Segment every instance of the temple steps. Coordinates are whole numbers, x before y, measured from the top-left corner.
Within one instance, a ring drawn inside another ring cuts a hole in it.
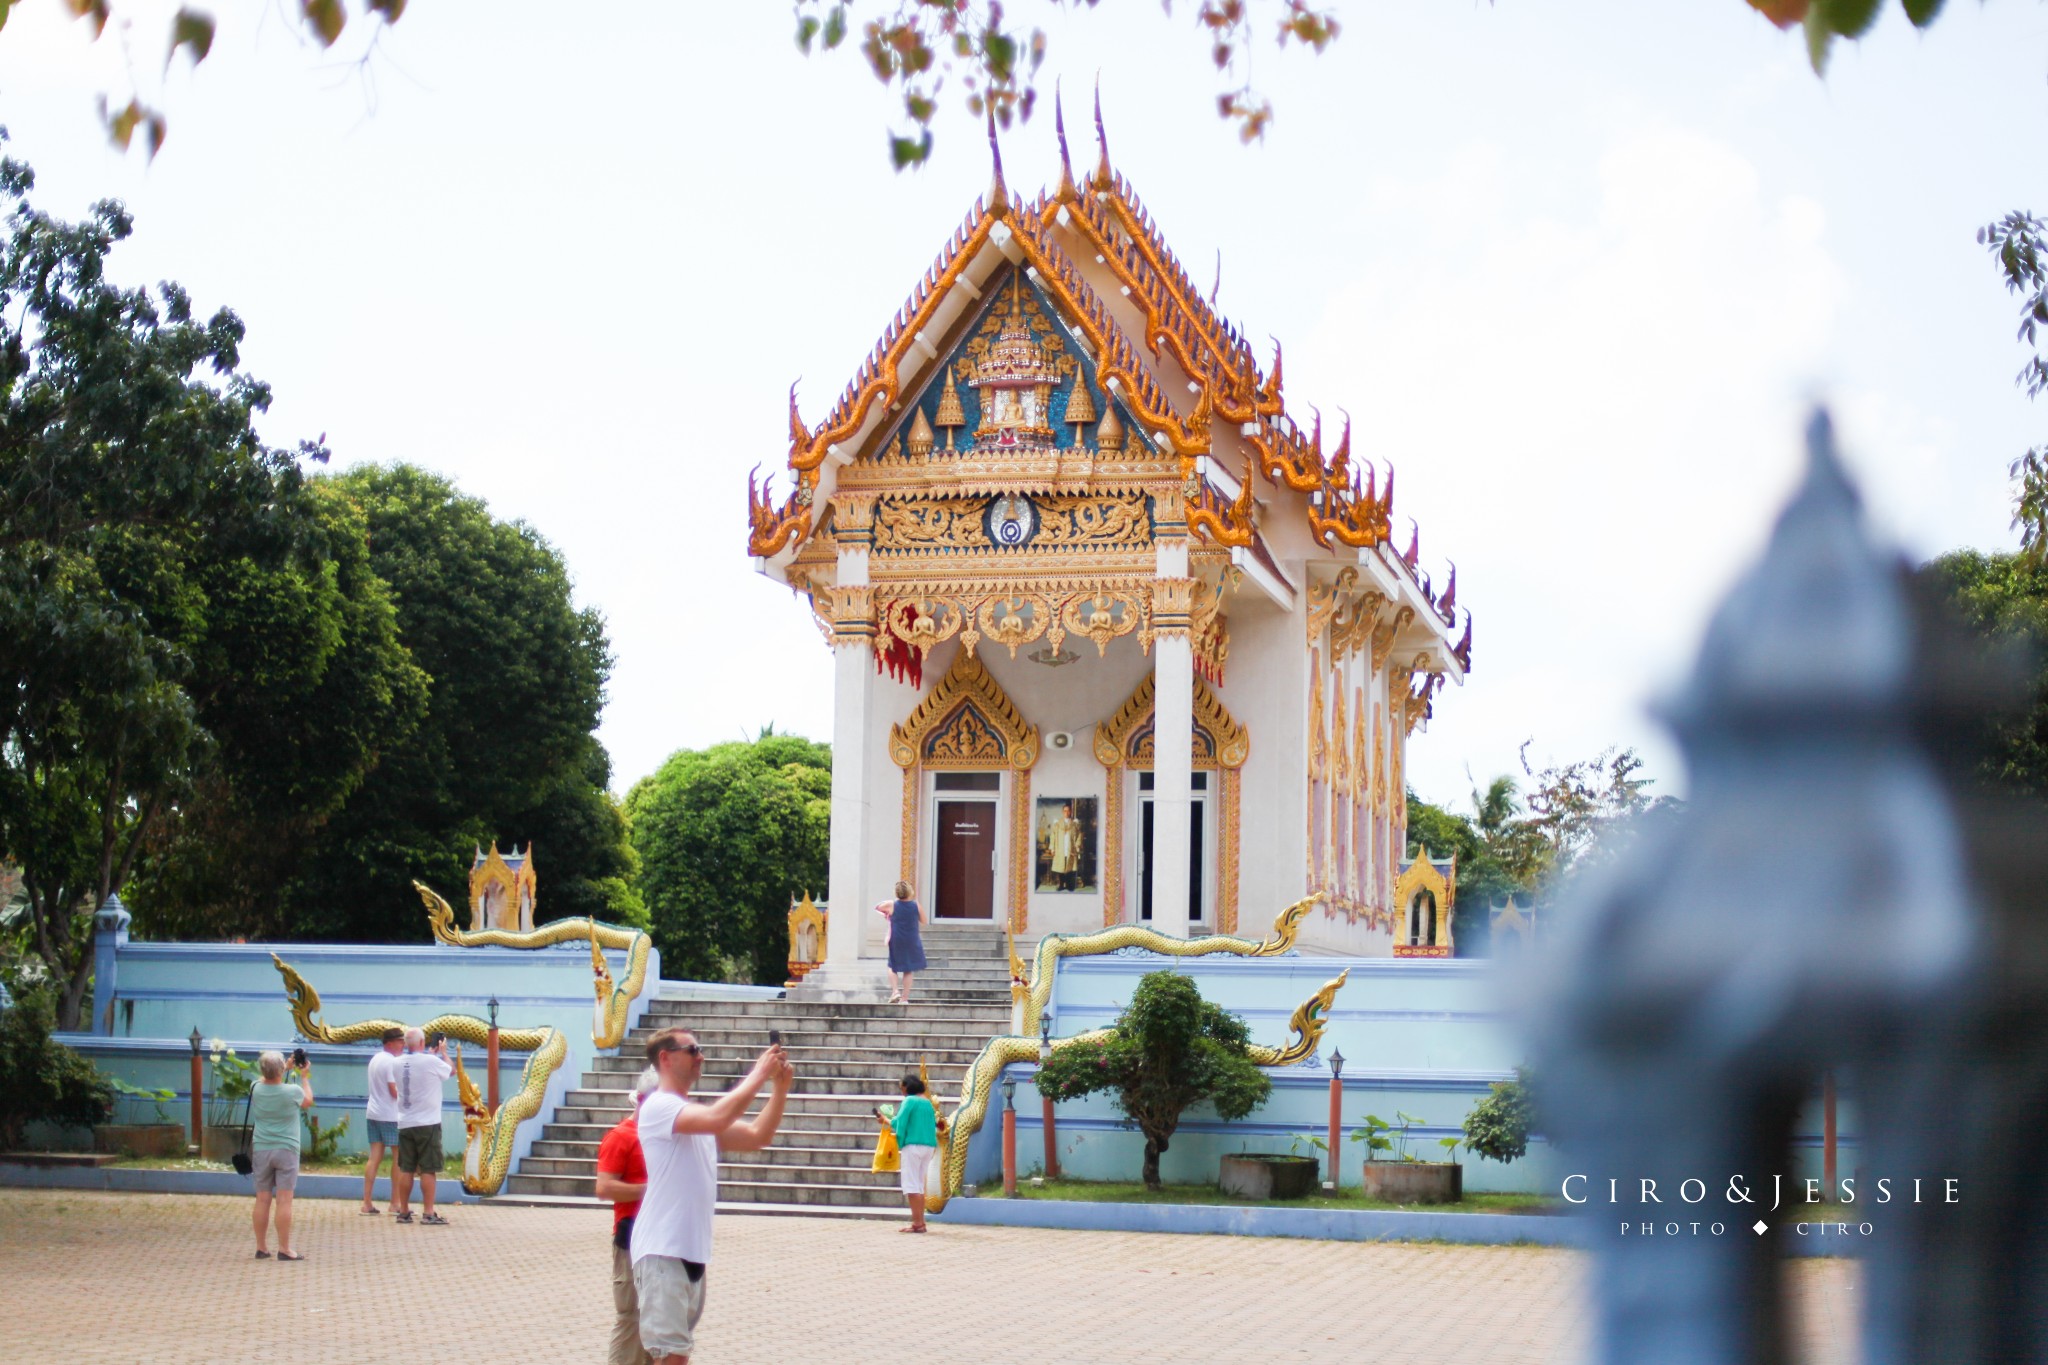
[[[955,1100],[973,1061],[990,1038],[1008,1032],[1010,1021],[1007,945],[999,929],[934,925],[925,934],[930,970],[918,974],[911,1006],[792,1000],[699,1000],[657,992],[638,1027],[617,1054],[594,1059],[545,1124],[500,1197],[507,1202],[593,1203],[596,1152],[605,1133],[631,1110],[631,1087],[642,1069],[645,1040],[662,1027],[688,1027],[707,1052],[699,1095],[709,1097],[734,1085],[768,1042],[768,1029],[779,1029],[798,1073],[775,1144],[760,1153],[734,1153],[720,1162],[719,1206],[727,1212],[899,1218],[906,1215],[895,1174],[870,1171],[877,1130],[873,1107],[900,1101],[900,1079],[924,1062],[941,1106]]]

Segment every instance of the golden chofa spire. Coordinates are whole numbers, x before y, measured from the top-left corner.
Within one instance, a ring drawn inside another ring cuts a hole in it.
[[[1097,416],[1085,377],[1077,373],[1073,388],[1067,402],[1063,420],[1078,427],[1095,421]],[[1080,435],[1077,429],[1076,437],[1078,441]]]
[[[1106,454],[1121,454],[1125,444],[1125,430],[1118,416],[1114,403],[1106,403],[1105,410],[1097,430],[1097,446],[1099,451]]]
[[[1099,148],[1098,166],[1093,174],[1090,187],[1099,192],[1107,193],[1114,188],[1114,180],[1104,127],[1098,81],[1095,91],[1094,104],[1094,118]]]
[[[964,411],[956,386],[953,367],[949,366],[946,372],[945,384],[937,409],[937,425],[946,430],[946,448],[949,452],[955,450],[955,431],[965,425]]]
[[[923,410],[920,406],[915,411],[908,438],[908,446],[911,459],[922,459],[929,456],[933,448],[935,439],[932,427],[926,418]]]

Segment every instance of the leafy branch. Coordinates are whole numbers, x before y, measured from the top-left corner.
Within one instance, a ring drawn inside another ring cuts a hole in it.
[[[2048,324],[2048,262],[2043,237],[2048,221],[2028,213],[2016,211],[1978,230],[1977,241],[1993,254],[2009,292],[2022,298],[2016,340],[2036,349],[2014,380],[2034,400],[2048,387],[2048,363],[2038,351],[2037,329]],[[2048,447],[2035,446],[2011,462],[2008,472],[2015,483],[2013,527],[2021,532],[2022,554],[2036,562],[2048,553]]]

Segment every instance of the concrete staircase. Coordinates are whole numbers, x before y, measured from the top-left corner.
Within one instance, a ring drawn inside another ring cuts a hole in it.
[[[504,1202],[582,1202],[594,1198],[595,1157],[602,1136],[630,1110],[630,1089],[644,1065],[644,1040],[659,1028],[690,1028],[706,1051],[700,1098],[731,1088],[768,1044],[768,1029],[779,1028],[798,1075],[778,1136],[769,1149],[721,1160],[719,1198],[722,1211],[877,1217],[906,1216],[896,1176],[869,1171],[877,1130],[872,1108],[901,1100],[899,1080],[924,1058],[940,1110],[954,1102],[967,1069],[986,1041],[1009,1027],[1009,980],[1004,937],[999,925],[928,924],[925,935],[928,971],[917,974],[911,1006],[770,1000],[706,1001],[654,997],[641,1024],[615,1056],[601,1057],[563,1101],[507,1184]]]

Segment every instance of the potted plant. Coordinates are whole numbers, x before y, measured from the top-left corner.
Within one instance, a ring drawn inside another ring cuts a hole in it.
[[[1322,1161],[1312,1152],[1328,1148],[1319,1137],[1296,1135],[1288,1153],[1242,1153],[1221,1157],[1218,1186],[1221,1193],[1237,1198],[1261,1200],[1302,1198],[1317,1192]],[[1305,1143],[1311,1150],[1305,1154],[1301,1149]]]
[[[1410,1128],[1423,1120],[1398,1110],[1394,1124],[1368,1113],[1364,1126],[1352,1134],[1352,1140],[1367,1145],[1362,1182],[1364,1196],[1401,1204],[1458,1203],[1462,1198],[1462,1166],[1453,1161],[1423,1161],[1408,1150]],[[1450,1137],[1437,1140],[1447,1157],[1455,1154],[1461,1139]],[[1380,1153],[1392,1153],[1390,1158],[1382,1159]]]
[[[165,1105],[175,1098],[175,1091],[167,1088],[153,1089],[138,1087],[120,1078],[110,1077],[108,1082],[117,1097],[115,1115],[127,1121],[95,1125],[93,1129],[93,1150],[103,1153],[124,1153],[136,1157],[182,1156],[186,1150],[187,1134],[183,1125],[175,1122]],[[137,1117],[145,1104],[150,1107],[149,1117]]]
[[[241,1059],[235,1051],[216,1038],[210,1043],[208,1069],[210,1081],[200,1155],[208,1161],[228,1163],[241,1147],[245,1134],[244,1109],[257,1078],[257,1069],[254,1063]]]

